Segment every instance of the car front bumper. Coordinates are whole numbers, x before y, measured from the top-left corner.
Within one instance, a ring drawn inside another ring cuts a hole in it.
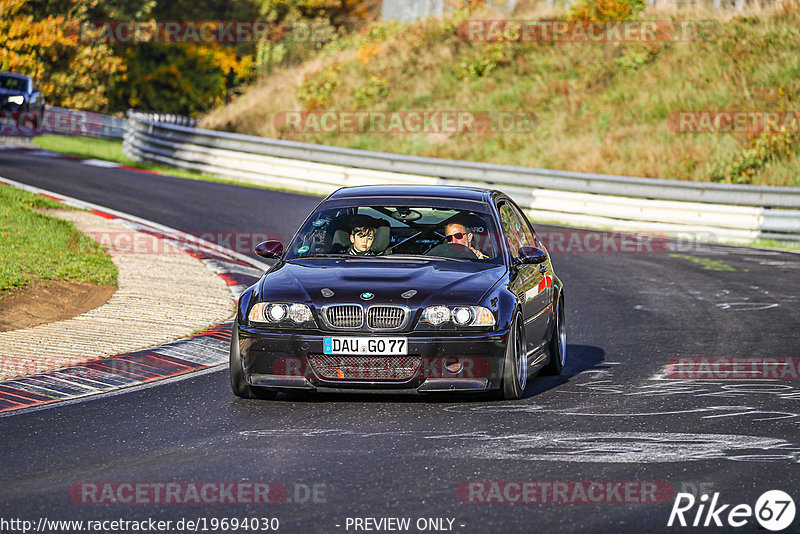
[[[407,356],[335,356],[323,354],[323,340],[324,336],[344,334],[316,332],[312,334],[266,331],[255,328],[239,327],[239,341],[243,369],[247,382],[253,386],[282,390],[302,390],[326,392],[363,392],[428,393],[444,391],[459,392],[482,391],[497,389],[501,383],[508,332],[467,333],[413,332],[388,334],[376,333],[379,337],[406,337],[408,341]]]

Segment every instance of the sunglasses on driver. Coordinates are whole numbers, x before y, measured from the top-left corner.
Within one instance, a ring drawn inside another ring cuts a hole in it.
[[[468,234],[459,232],[449,235],[445,236],[447,242],[449,242],[453,241],[453,239],[457,240],[461,240]]]

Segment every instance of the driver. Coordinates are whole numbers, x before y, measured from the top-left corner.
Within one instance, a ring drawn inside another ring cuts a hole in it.
[[[446,226],[445,231],[445,238],[447,243],[458,244],[466,247],[474,253],[478,259],[485,259],[489,257],[472,246],[473,237],[473,233],[469,231],[462,223],[451,223]]]

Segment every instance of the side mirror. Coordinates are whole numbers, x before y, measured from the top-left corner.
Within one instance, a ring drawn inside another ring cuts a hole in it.
[[[255,247],[254,251],[258,256],[269,259],[279,259],[283,253],[283,244],[279,241],[266,241],[260,243]]]
[[[514,260],[513,264],[541,264],[547,261],[548,257],[544,251],[536,247],[530,246],[522,246],[518,252],[518,256]]]

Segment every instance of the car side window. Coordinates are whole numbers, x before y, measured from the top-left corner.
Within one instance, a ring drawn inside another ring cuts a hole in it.
[[[529,225],[526,218],[516,207],[509,205],[520,221],[520,223],[522,230],[521,235],[526,246],[534,246],[539,247],[538,240]]]
[[[512,255],[516,255],[521,247],[526,245],[524,230],[525,227],[515,211],[508,203],[502,203],[499,208],[500,220],[507,245]]]

